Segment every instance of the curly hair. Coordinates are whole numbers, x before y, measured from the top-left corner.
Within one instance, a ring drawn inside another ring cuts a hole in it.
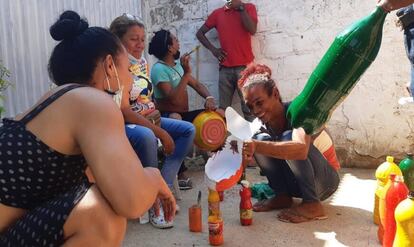
[[[241,77],[238,81],[238,85],[241,90],[244,91],[257,85],[263,85],[264,88],[268,94],[269,95],[271,95],[275,87],[277,89],[275,81],[271,78],[272,74],[272,73],[271,69],[267,66],[262,64],[249,64],[241,73]]]

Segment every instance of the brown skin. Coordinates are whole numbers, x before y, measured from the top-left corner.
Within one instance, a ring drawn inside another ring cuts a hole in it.
[[[381,7],[386,11],[388,12],[391,11],[396,10],[414,3],[414,0],[381,0],[376,2],[378,3],[377,5]]]
[[[191,68],[189,63],[190,57],[188,54],[184,54],[180,59],[180,62],[184,70],[184,74],[181,79],[177,87],[173,88],[169,82],[160,82],[156,85],[165,97],[161,99],[157,99],[157,106],[161,111],[174,112],[178,113],[181,112],[188,112],[189,108],[188,102],[188,98],[187,85],[193,88],[198,94],[204,98],[207,98],[204,106],[206,110],[216,110],[217,108],[214,98],[210,97],[211,95],[206,87],[200,82],[193,77],[191,73]],[[167,65],[172,67],[175,66],[175,62],[174,55],[179,51],[180,47],[178,39],[173,35],[171,33],[172,41],[172,45],[169,46],[168,53],[162,60]],[[179,116],[172,114],[172,116],[179,119]]]
[[[291,141],[277,141],[279,142],[251,140],[245,141],[242,148],[243,162],[245,164],[252,160],[254,153],[256,153],[275,158],[289,160],[302,160],[307,158],[309,147],[312,141],[311,136],[307,135],[303,128],[293,129]],[[261,84],[243,90],[243,96],[247,105],[254,116],[258,117],[262,122],[268,125],[279,134],[284,132],[287,121],[283,105],[280,99],[279,91],[275,87],[270,95]],[[270,199],[255,204],[253,208],[256,211],[268,211],[276,209],[291,207],[289,210],[283,211],[277,216],[281,219],[297,223],[309,220],[305,218],[299,218],[294,214],[303,215],[309,218],[319,217],[324,215],[324,211],[321,202],[303,202],[298,206],[292,208],[292,197],[288,195],[279,195]]]
[[[205,25],[202,25],[198,31],[197,30],[196,36],[198,39],[203,45],[205,47],[217,58],[220,63],[224,61],[225,60],[227,56],[227,52],[220,48],[215,47],[207,38],[205,34],[211,30],[211,28],[210,28]],[[248,14],[246,10],[240,12],[241,20],[242,23],[244,28],[252,35],[256,34],[257,28],[257,23],[253,21],[253,20]],[[239,5],[245,4],[240,0],[235,0],[230,3],[232,4],[227,6],[233,9],[237,9],[241,6]]]
[[[175,144],[173,140],[169,134],[163,129],[154,124],[138,113],[134,112],[131,108],[129,101],[130,95],[130,90],[124,89],[123,94],[124,96],[122,100],[121,106],[121,110],[123,115],[126,122],[143,126],[148,128],[152,130],[155,136],[160,139],[163,146],[163,150],[166,155],[169,155],[173,153],[175,148]],[[144,28],[136,25],[130,27],[121,39],[121,41],[128,53],[137,58],[141,58],[143,51],[145,47],[145,32]]]
[[[82,246],[86,245],[113,246],[119,246],[124,236],[127,218],[137,218],[149,209],[157,198],[162,201],[167,219],[171,220],[175,213],[175,198],[162,178],[158,169],[150,168],[143,168],[137,156],[129,143],[124,130],[124,120],[118,107],[111,98],[103,90],[107,88],[105,81],[105,72],[109,78],[111,88],[117,90],[118,86],[116,79],[115,66],[120,80],[125,87],[130,88],[132,83],[131,76],[128,70],[129,64],[127,54],[124,49],[115,59],[110,55],[98,62],[89,87],[75,89],[65,94],[46,108],[37,116],[27,124],[26,128],[48,146],[61,153],[70,155],[83,154],[97,182],[72,211],[64,225],[65,246]],[[15,222],[26,210],[10,207],[0,204],[0,233]],[[34,107],[49,96],[65,86],[61,86],[45,94]],[[20,120],[27,112],[15,118]],[[98,219],[106,219],[105,223]]]

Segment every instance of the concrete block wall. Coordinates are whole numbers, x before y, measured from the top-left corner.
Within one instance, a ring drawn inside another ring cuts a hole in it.
[[[342,164],[349,167],[375,167],[383,161],[386,155],[393,155],[400,159],[407,152],[414,152],[414,106],[400,106],[397,102],[400,97],[408,95],[404,85],[409,81],[410,65],[405,54],[402,32],[395,26],[395,13],[389,13],[385,23],[381,49],[376,59],[343,103],[339,105],[328,124],[329,129],[334,138],[338,154]],[[258,32],[253,39],[253,43],[256,62],[267,64],[272,70],[284,100],[292,100],[302,89],[311,73],[330,45],[336,35],[348,25],[370,13],[375,8],[376,0],[326,0],[316,1],[294,0],[287,1],[277,0],[251,0],[257,7],[259,18]],[[165,28],[175,32],[180,40],[182,53],[188,51],[198,44],[195,34],[211,11],[223,5],[224,0],[143,0],[143,11],[149,38],[153,31]],[[198,70],[199,78],[215,96],[218,96],[217,79],[218,63],[207,49],[200,49],[198,63],[195,55],[192,56],[193,74]],[[201,108],[204,101],[193,92],[190,92],[191,108]],[[212,30],[208,33],[208,37],[218,44],[216,31]],[[153,58],[149,57],[150,62],[154,62]]]

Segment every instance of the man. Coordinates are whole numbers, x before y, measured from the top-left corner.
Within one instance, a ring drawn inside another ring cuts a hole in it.
[[[240,91],[237,87],[237,82],[240,77],[240,72],[250,63],[254,60],[251,43],[251,36],[256,33],[258,19],[255,5],[248,3],[244,3],[240,0],[227,1],[226,5],[213,11],[208,17],[203,26],[198,30],[196,35],[198,39],[218,60],[220,64],[219,75],[219,106],[223,109],[231,105],[234,92],[236,89],[240,97],[242,109],[245,118],[250,121],[254,118],[250,113],[243,100]],[[214,28],[217,30],[221,48],[216,47],[206,38],[205,33]]]

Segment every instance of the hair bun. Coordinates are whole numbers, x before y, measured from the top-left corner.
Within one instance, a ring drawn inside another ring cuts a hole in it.
[[[60,15],[59,20],[54,23],[50,28],[50,33],[53,39],[57,41],[74,38],[82,33],[88,28],[89,24],[85,19],[81,19],[78,13],[69,10],[64,12]]]

